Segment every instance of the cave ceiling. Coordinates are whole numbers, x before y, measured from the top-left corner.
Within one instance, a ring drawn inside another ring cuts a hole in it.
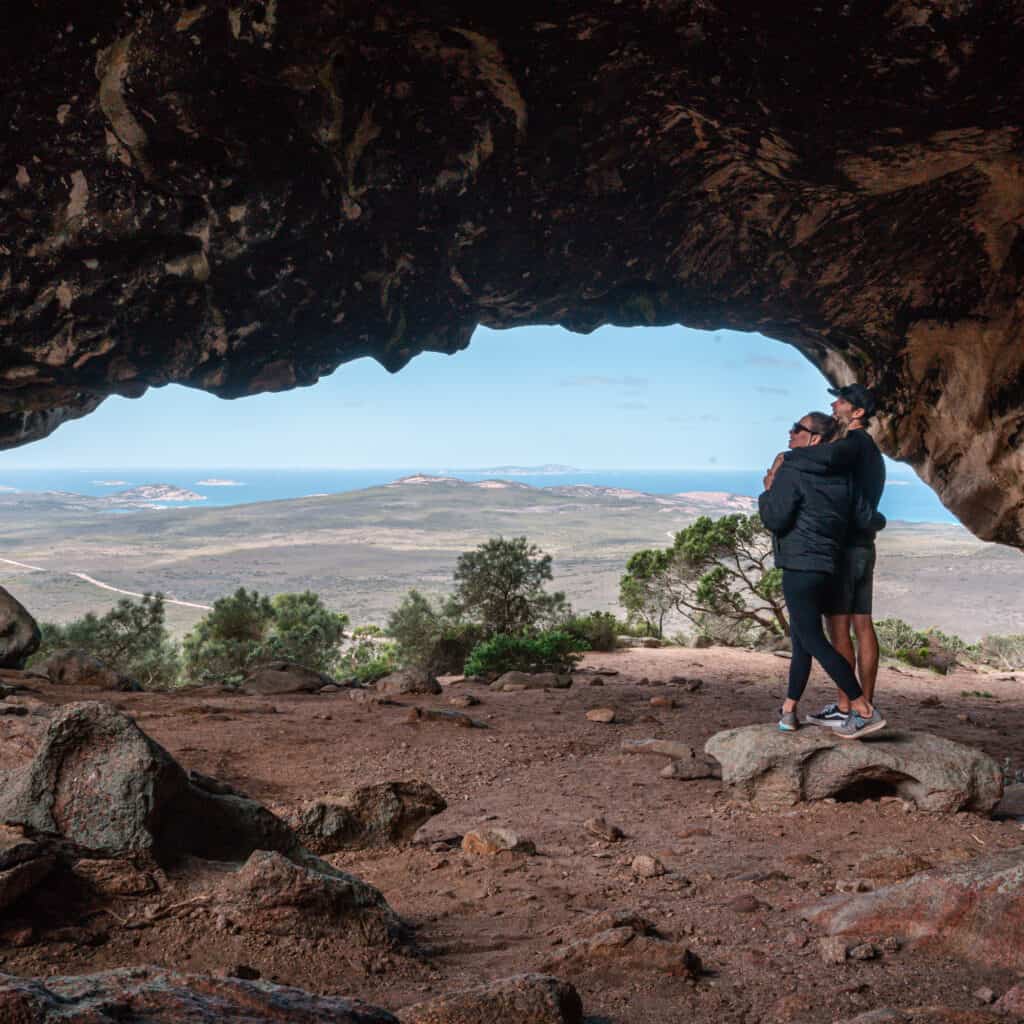
[[[834,382],[865,381],[876,387],[886,410],[875,432],[887,453],[910,462],[963,522],[981,537],[1024,546],[1024,260],[1022,154],[1024,3],[979,4],[953,0],[761,5],[672,0],[489,5],[280,0],[179,3],[150,0],[22,1],[9,11],[0,89],[0,446],[22,445],[95,408],[104,398],[177,382],[229,398],[311,384],[344,362],[367,355],[396,371],[421,351],[455,352],[468,344],[474,328],[556,323],[583,333],[607,323],[754,330],[795,346]]]

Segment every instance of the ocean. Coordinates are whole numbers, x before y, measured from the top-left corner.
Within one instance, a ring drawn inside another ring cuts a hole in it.
[[[540,472],[527,467],[513,471],[419,467],[402,468],[349,469],[227,468],[196,468],[0,469],[0,491],[63,491],[99,497],[144,484],[172,484],[204,496],[202,507],[220,507],[350,491],[386,484],[404,476],[420,473],[454,476],[470,481],[502,477],[539,487],[584,484],[630,489],[658,495],[692,491],[718,491],[755,497],[762,490],[762,469],[701,469],[657,470],[629,469],[563,469]],[[942,506],[936,495],[904,465],[888,463],[889,478],[880,509],[891,520],[936,523],[956,523],[956,518]]]

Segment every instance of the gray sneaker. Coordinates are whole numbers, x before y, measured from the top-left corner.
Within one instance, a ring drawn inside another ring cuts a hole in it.
[[[795,712],[783,712],[781,713],[778,725],[779,730],[785,732],[793,732],[797,731],[799,727],[799,723]]]
[[[852,710],[842,725],[834,730],[835,735],[841,738],[851,740],[858,740],[866,736],[884,729],[887,723],[876,706],[870,717],[866,719],[856,712]]]

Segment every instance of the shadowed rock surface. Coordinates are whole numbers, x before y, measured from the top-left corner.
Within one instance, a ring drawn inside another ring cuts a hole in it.
[[[271,696],[298,693],[313,693],[319,691],[324,685],[333,685],[335,681],[328,676],[300,665],[284,661],[277,661],[259,667],[247,676],[240,686],[240,691],[246,695]]]
[[[773,725],[754,725],[723,731],[709,738],[704,751],[722,765],[722,780],[738,795],[765,807],[784,807],[803,801],[833,797],[853,799],[888,794],[898,795],[927,811],[948,813],[963,810],[989,814],[1002,796],[1003,778],[1001,769],[993,759],[979,750],[927,733],[894,730],[860,741],[839,740],[827,729],[808,727],[795,734],[782,733]]]
[[[13,15],[0,73],[6,107],[0,235],[13,240],[2,275],[4,365],[0,382],[0,438],[9,446],[43,436],[113,394],[133,396],[173,380],[229,397],[310,384],[343,362],[369,354],[394,371],[421,351],[453,352],[466,346],[475,327],[554,323],[585,332],[605,323],[754,329],[794,345],[836,383],[861,378],[878,388],[885,413],[877,432],[886,451],[913,464],[971,530],[988,539],[1024,544],[1024,349],[1020,344],[1024,252],[1019,65],[1024,23],[1018,4],[981,7],[930,0],[788,6],[751,12],[748,5],[655,1],[629,10],[611,0],[505,9],[460,0],[432,7],[384,2],[267,4],[253,0],[184,8],[147,1],[99,0],[70,14],[63,5],[25,6]]]
[[[93,687],[100,690],[117,691],[139,691],[142,687],[128,677],[106,665],[102,660],[84,651],[69,649],[57,651],[42,662],[33,666],[33,673],[43,675],[53,683],[77,687]]]
[[[396,1018],[389,1013],[356,1000],[312,995],[299,989],[271,984],[184,974],[153,967],[133,967],[90,975],[28,979],[0,974],[0,1020],[14,1024],[117,1024],[130,1020],[158,1024],[220,1024],[228,1019],[263,1024],[395,1024]]]
[[[531,673],[518,671],[510,671],[504,673],[491,683],[489,688],[501,692],[512,692],[521,690],[542,689],[565,689],[572,686],[572,679],[571,675],[548,672]]]
[[[28,657],[38,649],[41,639],[41,633],[35,620],[19,601],[0,586],[0,668],[22,669]]]
[[[399,670],[381,678],[374,684],[377,692],[386,695],[421,694],[438,694],[443,691],[435,675],[425,670],[412,668]]]
[[[402,1009],[398,1015],[403,1024],[582,1024],[583,1014],[580,996],[572,985],[555,977],[537,974],[523,974],[500,980]]]
[[[417,781],[399,781],[366,786],[338,796],[326,796],[309,802],[287,817],[288,822],[307,848],[318,854],[329,854],[345,849],[383,848],[407,843],[424,823],[447,808],[445,801],[430,784]]]
[[[913,940],[934,951],[958,956],[985,965],[1024,971],[1024,846],[1013,850],[983,856],[964,864],[923,872],[903,882],[869,893],[832,897],[804,912],[804,917],[833,935],[849,934],[866,935],[890,934]]]

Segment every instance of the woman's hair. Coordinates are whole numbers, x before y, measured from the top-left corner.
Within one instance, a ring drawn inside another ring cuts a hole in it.
[[[839,427],[839,422],[833,417],[820,411],[813,411],[801,418],[808,422],[814,432],[820,436],[822,443],[829,443],[835,436]]]

